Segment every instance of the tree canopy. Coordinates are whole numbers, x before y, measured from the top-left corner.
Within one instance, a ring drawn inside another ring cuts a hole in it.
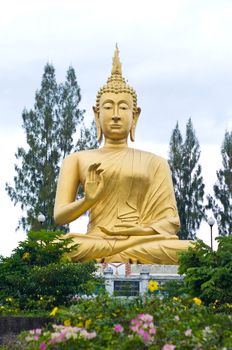
[[[51,63],[45,65],[40,88],[35,95],[35,101],[34,108],[29,110],[24,109],[22,115],[23,122],[22,126],[25,131],[27,144],[27,148],[19,147],[15,155],[17,160],[15,167],[14,186],[6,183],[6,190],[14,204],[20,203],[23,214],[19,221],[19,227],[24,229],[35,228],[38,224],[37,219],[38,213],[43,213],[46,219],[43,228],[54,229],[58,228],[53,219],[53,211],[59,167],[62,159],[72,151],[86,148],[93,148],[97,146],[93,124],[90,129],[85,128],[83,121],[84,111],[79,108],[79,104],[81,100],[81,94],[74,69],[71,67],[68,68],[65,82],[58,84],[56,80],[55,69]],[[73,138],[79,126],[80,130],[81,138],[75,145]]]
[[[207,208],[211,208],[216,219],[217,220],[219,235],[227,235],[232,234],[232,132],[226,131],[225,134],[221,149],[222,161],[222,168],[216,172],[217,176],[217,181],[213,187],[214,197],[209,194],[208,198],[209,203]]]
[[[204,194],[204,185],[201,173],[201,165],[199,164],[200,152],[200,148],[199,143],[194,131],[191,119],[189,119],[186,125],[186,133],[184,141],[179,128],[178,121],[172,133],[169,146],[169,164],[171,169],[174,188],[181,225],[179,236],[182,239],[194,239],[196,235],[196,231],[199,227],[201,222],[205,215],[205,209],[203,204]]]

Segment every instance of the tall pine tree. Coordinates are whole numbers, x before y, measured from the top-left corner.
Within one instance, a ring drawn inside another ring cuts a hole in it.
[[[215,200],[210,194],[208,197],[209,204],[208,207],[211,208],[217,221],[218,227],[219,235],[227,235],[232,234],[232,131],[230,132],[226,131],[225,134],[221,149],[222,161],[222,166],[224,167],[216,172],[217,176],[217,181],[213,187]]]
[[[169,164],[171,169],[174,188],[181,225],[179,236],[182,239],[194,239],[201,222],[205,215],[205,209],[203,204],[204,194],[204,188],[203,179],[201,175],[201,167],[199,163],[200,153],[200,148],[198,140],[197,140],[191,119],[189,119],[186,126],[186,134],[184,142],[180,131],[178,123],[172,133],[169,148]]]
[[[71,67],[68,69],[65,83],[57,84],[53,65],[47,64],[44,69],[40,90],[36,92],[34,108],[30,110],[24,109],[22,114],[23,124],[22,126],[26,133],[27,149],[19,147],[15,156],[18,161],[15,167],[16,174],[14,178],[14,186],[6,183],[6,190],[14,204],[20,203],[22,209],[24,214],[19,221],[19,227],[26,229],[38,226],[37,217],[39,213],[44,213],[46,220],[43,227],[50,229],[56,229],[57,227],[53,219],[53,212],[57,179],[59,171],[59,167],[62,159],[73,150],[79,149],[79,145],[74,146],[73,136],[75,133],[78,125],[83,127],[83,111],[79,109],[79,104],[81,99],[80,88],[77,81],[74,69]],[[86,141],[82,140],[82,150]],[[86,130],[86,134],[91,133],[90,130]]]
[[[99,146],[98,143],[97,138],[96,125],[94,120],[93,120],[90,126],[90,128],[88,128],[83,125],[80,130],[80,136],[77,142],[76,149],[79,151],[87,149],[94,149],[98,147]]]

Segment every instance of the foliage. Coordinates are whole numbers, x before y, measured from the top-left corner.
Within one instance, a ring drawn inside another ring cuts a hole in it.
[[[203,349],[219,350],[231,348],[232,340],[232,320],[230,315],[213,314],[207,307],[188,298],[161,298],[157,296],[152,297],[127,299],[113,298],[102,294],[93,299],[86,299],[82,298],[69,308],[59,310],[57,321],[61,322],[60,326],[54,325],[50,328],[40,329],[22,333],[19,338],[17,349],[35,350],[39,349],[56,350],[84,349],[97,350],[104,349],[113,350],[117,349],[158,350],[173,349],[178,350]]]
[[[182,285],[181,289],[195,297],[197,296],[201,298],[205,303],[214,305],[214,308],[220,308],[222,304],[227,304],[232,306],[232,287],[231,283],[232,279],[232,236],[226,237],[218,237],[217,239],[219,243],[217,251],[212,251],[211,248],[199,240],[195,243],[194,247],[189,248],[189,250],[180,254],[179,262],[180,264],[179,269],[179,273],[184,275],[184,290]]]
[[[80,132],[80,136],[77,142],[76,149],[76,150],[81,151],[87,149],[95,149],[99,147],[99,145],[97,139],[97,134],[95,121],[92,121],[90,128],[88,128],[84,126],[82,126]],[[78,190],[78,198],[82,198],[83,196],[84,190],[82,185],[80,183]]]
[[[1,257],[0,262],[0,278],[1,282],[0,289],[0,309],[1,313],[10,313],[16,313],[19,309],[23,310],[40,309],[49,309],[55,305],[67,303],[71,302],[71,297],[79,293],[91,293],[96,287],[96,283],[99,283],[99,279],[94,276],[96,270],[94,262],[84,263],[73,263],[69,262],[67,254],[77,248],[77,244],[70,248],[71,239],[61,239],[62,231],[50,231],[42,230],[38,232],[33,231],[29,232],[27,240],[20,242],[18,247],[15,249],[10,257]]]
[[[189,119],[186,126],[186,136],[184,142],[180,131],[178,123],[172,133],[170,141],[169,156],[169,164],[171,169],[174,188],[181,225],[179,236],[182,239],[194,239],[196,235],[196,231],[199,227],[201,222],[205,215],[205,209],[203,204],[204,192],[204,188],[203,179],[201,175],[201,167],[198,162],[200,157],[200,148],[198,140],[197,140],[191,119]]]
[[[169,280],[171,281],[166,281],[160,288],[161,292],[165,295],[167,295],[172,298],[173,297],[180,297],[184,295],[187,295],[188,293],[184,285],[183,280]]]
[[[77,263],[64,263],[56,263],[41,267],[37,266],[33,268],[27,279],[26,286],[24,292],[27,298],[29,297],[30,302],[26,302],[25,307],[32,309],[38,307],[38,300],[48,309],[55,305],[66,305],[70,303],[75,295],[80,294],[88,294],[95,291],[97,279],[93,276],[96,271],[95,264],[92,262],[79,264]],[[21,304],[23,307],[23,300]]]
[[[87,149],[94,149],[98,147],[99,146],[97,140],[96,124],[93,120],[92,122],[89,129],[83,125],[81,128],[80,132],[80,136],[77,142],[76,149],[79,151]]]
[[[228,235],[232,233],[232,131],[230,132],[226,131],[221,149],[222,160],[222,164],[223,168],[217,171],[217,181],[213,188],[214,190],[214,196],[216,200],[211,196],[209,194],[208,199],[209,203],[207,207],[212,209],[214,215],[217,220],[219,235]]]
[[[174,295],[174,288],[159,288],[157,282],[152,280],[148,286],[148,292],[146,296],[133,298],[117,298],[101,293],[97,295],[82,295],[87,291],[92,293],[95,283],[88,290],[88,281],[95,281],[93,275],[88,279],[93,270],[94,265],[74,264],[61,262],[62,255],[56,258],[59,262],[54,261],[44,266],[40,266],[42,259],[34,259],[36,265],[30,264],[30,255],[25,255],[29,251],[27,244],[23,243],[16,250],[28,267],[25,272],[29,277],[24,283],[28,292],[19,307],[25,307],[29,309],[54,307],[49,313],[54,319],[53,324],[41,329],[22,332],[16,341],[4,349],[49,350],[91,349],[96,350],[105,349],[112,350],[117,349],[124,350],[128,349],[147,350],[168,350],[172,349],[181,350],[220,350],[230,349],[232,345],[232,318],[231,314],[232,302],[231,285],[232,261],[231,253],[232,243],[232,236],[227,237],[220,237],[218,251],[214,252],[202,242],[198,241],[194,246],[180,256],[180,272],[185,274],[184,282],[179,289],[179,296]],[[48,242],[41,245],[47,252],[49,245],[54,243],[52,236],[48,239],[44,232],[34,233],[30,235],[40,244],[44,234]],[[17,306],[18,299],[8,296],[8,305]],[[31,249],[31,257],[38,250],[38,256],[42,256],[41,247]],[[55,302],[45,298],[56,298]],[[35,295],[36,289],[39,300]],[[60,251],[67,248],[65,245]]]
[[[80,88],[77,82],[75,71],[71,66],[68,70],[65,83],[57,84],[53,65],[47,64],[44,69],[40,90],[36,92],[34,109],[29,110],[25,109],[22,114],[23,124],[22,126],[26,133],[27,149],[19,147],[16,154],[17,163],[15,167],[16,174],[14,178],[14,186],[6,183],[6,190],[14,204],[20,203],[21,209],[25,212],[25,216],[22,216],[19,222],[19,227],[26,229],[38,229],[37,215],[42,212],[46,218],[44,227],[48,229],[58,229],[53,218],[53,212],[57,181],[60,163],[63,158],[72,151],[97,146],[97,141],[94,140],[94,131],[93,126],[89,129],[85,128],[83,122],[83,111],[79,109],[79,104],[81,99]],[[87,140],[83,139],[75,147],[73,137],[78,125],[81,125],[81,137],[87,137]]]

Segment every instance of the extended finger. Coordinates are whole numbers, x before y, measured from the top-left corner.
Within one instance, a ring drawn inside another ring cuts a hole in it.
[[[90,165],[88,169],[88,177],[90,182],[94,181],[93,180],[93,175],[94,171],[93,171],[95,168],[95,163],[94,163]]]
[[[102,164],[100,163],[96,163],[96,169]]]
[[[97,169],[96,172],[97,175],[99,175],[105,170],[103,169]]]
[[[90,165],[88,169],[88,171],[92,171],[94,168],[96,164],[97,163],[94,163]]]
[[[122,228],[134,228],[137,226],[133,224],[118,224],[113,227]]]
[[[123,229],[117,231],[118,234],[126,235],[130,235],[131,233],[135,232],[133,227],[129,228]]]
[[[93,166],[93,170],[95,170],[102,164],[100,163],[96,163],[92,164]]]
[[[109,235],[114,235],[114,232],[113,232],[109,230],[104,227],[100,226],[97,226],[101,229],[101,231]]]
[[[95,163],[91,164],[89,168],[90,176],[90,180],[91,182],[95,182],[96,180],[96,174],[98,167],[102,164],[100,163]]]
[[[100,226],[97,227],[101,229],[99,230],[103,230],[101,231],[105,232],[109,230],[104,227]]]

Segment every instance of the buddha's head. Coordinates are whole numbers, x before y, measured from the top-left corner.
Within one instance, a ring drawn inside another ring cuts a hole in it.
[[[137,96],[135,90],[127,84],[125,80],[122,76],[121,64],[119,58],[119,51],[117,45],[114,54],[111,75],[108,79],[107,82],[98,92],[96,100],[96,106],[93,107],[97,129],[98,141],[101,142],[103,133],[105,137],[113,139],[127,138],[130,132],[131,141],[134,141],[136,124],[141,110],[137,105]]]

